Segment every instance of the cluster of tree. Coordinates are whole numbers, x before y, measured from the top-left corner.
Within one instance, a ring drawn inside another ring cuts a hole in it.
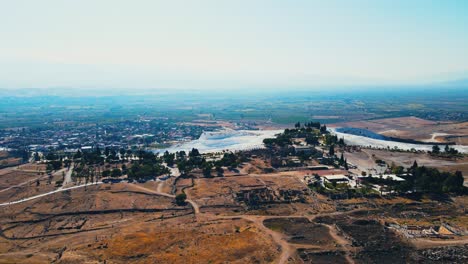
[[[93,182],[98,179],[101,175],[100,168],[99,166],[90,165],[83,163],[77,163],[74,169],[72,176],[77,178],[84,179],[86,183],[89,182]]]
[[[186,203],[187,195],[185,193],[181,193],[177,195],[175,199],[176,200],[176,204],[180,206],[182,206],[186,205]]]
[[[375,197],[379,194],[374,190],[372,189],[371,185],[364,185],[358,188],[350,188],[348,184],[330,183],[326,183],[324,188],[318,181],[311,184],[310,183],[309,188],[317,192],[328,196],[333,199],[349,199],[355,197]]]
[[[123,173],[121,169],[117,168],[113,168],[115,169],[109,170],[107,169],[102,172],[102,177],[118,177],[122,176]]]
[[[331,157],[335,156],[335,152],[334,145],[333,144],[329,146],[329,150],[328,153],[330,157]]]
[[[196,168],[202,168],[206,167],[206,159],[202,157],[198,149],[194,148],[190,151],[189,151],[188,155],[183,151],[176,153],[177,161],[177,166],[182,176],[184,177],[188,176],[191,171]]]
[[[404,173],[405,169],[403,166],[396,166],[395,163],[392,162],[391,167],[390,165],[390,169],[391,173],[398,175],[400,175]],[[417,163],[415,160],[415,164],[414,162],[413,167],[417,167]]]
[[[54,170],[58,170],[62,168],[62,160],[58,159],[60,160],[52,160],[47,162],[46,171],[50,172]]]
[[[45,155],[45,159],[49,161],[58,160],[60,159],[58,155],[54,152],[50,151],[52,152],[50,152]]]
[[[29,151],[25,148],[18,148],[20,149],[13,150],[9,150],[8,152],[8,156],[11,157],[21,158],[22,162],[28,162],[29,158]]]
[[[349,169],[348,166],[347,159],[344,158],[344,154],[342,152],[340,159],[337,161],[339,161],[339,165],[344,167],[347,171]]]
[[[224,174],[224,169],[221,167],[227,167],[230,169],[234,169],[244,162],[248,160],[246,156],[240,153],[238,154],[231,152],[226,152],[220,160],[214,161],[208,161],[201,155],[197,149],[192,149],[187,157],[179,152],[176,153],[177,161],[177,166],[183,177],[190,175],[189,174],[192,170],[197,168],[202,170],[204,177],[213,177],[212,173],[214,168],[218,177],[222,177]]]
[[[438,193],[461,193],[466,189],[463,185],[464,179],[462,173],[458,171],[454,173],[446,172],[441,172],[438,170],[433,168],[429,168],[422,166],[424,167],[418,167],[413,169],[413,175],[414,181],[410,182],[414,184],[414,188],[419,191],[425,192]]]
[[[315,135],[307,134],[309,135],[306,135],[305,139],[306,143],[310,145],[314,145],[314,146],[319,144],[319,137]]]
[[[127,174],[129,179],[134,179],[136,180],[145,179],[170,173],[170,171],[167,167],[162,164],[162,159],[158,158],[157,156],[150,152],[142,151],[138,151],[138,157],[139,157],[138,161],[133,161],[131,167],[127,170]]]
[[[79,161],[82,163],[90,165],[99,164],[103,165],[105,160],[104,156],[103,158],[99,148],[96,148],[95,151],[87,151],[83,152],[79,150],[77,151],[73,157],[74,161]]]
[[[215,165],[218,167],[223,166],[228,167],[232,169],[235,168],[241,164],[239,163],[245,162],[246,160],[246,158],[244,156],[240,155],[236,155],[235,153],[229,152],[224,154],[221,160],[215,162]]]
[[[328,146],[331,145],[336,145],[343,146],[345,145],[344,140],[343,138],[339,138],[335,135],[327,134],[325,134],[323,138],[324,144]]]
[[[79,150],[74,154],[73,159],[77,161],[83,162],[87,164],[101,164],[101,166],[104,162],[111,163],[115,163],[128,161],[130,157],[134,154],[130,149],[126,150],[123,148],[118,149],[116,148],[112,148],[106,147],[103,152],[98,146],[91,151],[83,151]],[[135,155],[139,157],[145,155],[146,151],[139,150]]]
[[[296,129],[285,129],[283,133],[279,134],[274,138],[268,138],[263,140],[263,143],[268,146],[273,146],[284,147],[292,144],[292,138],[305,138],[306,142],[311,145],[317,145],[319,142],[320,131],[318,130],[316,126],[320,127],[320,123],[310,122],[312,123],[306,123],[306,127],[301,127],[299,122],[295,124]]]
[[[303,126],[302,127],[300,122],[295,123],[295,126],[294,126],[296,129],[305,128],[307,129],[308,128],[320,130],[321,132],[325,132],[326,130],[326,126],[321,126],[320,122],[316,122],[310,121],[312,122],[305,122]]]
[[[292,138],[290,134],[285,131],[286,132],[279,135],[275,138],[265,138],[263,141],[263,143],[267,146],[271,146],[275,145],[280,147],[284,147],[292,144],[291,139]]]
[[[432,148],[432,150],[431,154],[438,155],[444,154],[445,155],[450,156],[454,156],[459,155],[459,151],[453,148],[448,145],[445,146],[444,151],[443,153],[438,145],[434,145]]]
[[[176,154],[174,153],[169,153],[167,150],[163,155],[163,159],[166,164],[171,167],[174,166],[175,162],[175,160]],[[184,154],[186,153],[184,152],[183,152]]]
[[[111,163],[117,161],[119,161],[118,153],[117,153],[116,149],[111,148],[107,147],[106,147],[103,153],[101,153],[101,155],[104,154],[105,160],[106,162]],[[125,150],[121,149],[123,150],[123,154],[125,154]]]
[[[145,163],[141,164],[138,162],[134,162],[130,168],[127,173],[129,179],[136,179],[134,180],[146,179],[170,173],[169,169],[161,164],[156,163]]]
[[[328,133],[326,125],[324,125],[320,127],[320,133],[323,134],[327,134]]]
[[[321,152],[320,152],[315,149],[310,149],[310,151],[295,151],[295,155],[303,162],[312,158],[320,158],[323,156]]]
[[[387,185],[390,191],[395,191],[403,193],[410,191],[414,191],[430,193],[457,193],[459,194],[466,193],[466,187],[463,186],[464,179],[462,173],[458,171],[454,173],[446,172],[442,172],[434,168],[430,168],[423,166],[419,167],[416,161],[408,171],[410,176],[405,177],[405,181],[397,182],[390,179],[372,178],[365,179],[373,183],[379,183]],[[402,173],[403,169],[400,167],[395,167],[391,170],[395,173]]]
[[[124,159],[118,159],[116,150],[106,148],[103,153],[97,147],[95,150],[87,152],[78,151],[74,156],[76,166],[75,169],[74,176],[81,178],[92,179],[96,177],[119,177],[123,175],[127,175],[129,179],[136,179],[134,180],[146,179],[170,173],[169,169],[162,164],[164,157],[159,157],[151,152],[141,150],[135,151],[135,155],[139,160],[132,161],[128,169]],[[119,151],[120,155],[133,155],[133,152],[122,149]],[[109,164],[115,163],[118,162],[123,164],[118,169],[117,165],[111,169]],[[101,173],[101,168],[106,163],[105,168]]]
[[[310,128],[320,129],[321,127],[321,126],[320,122],[306,122],[304,125],[305,127]]]

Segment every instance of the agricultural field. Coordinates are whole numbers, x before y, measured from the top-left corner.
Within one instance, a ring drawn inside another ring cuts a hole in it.
[[[463,145],[468,145],[468,122],[457,122],[443,121],[445,122],[427,120],[415,117],[400,117],[398,118],[375,119],[371,120],[359,121],[337,123],[332,125],[334,127],[350,127],[367,129],[379,134],[390,137],[427,142],[452,143]]]

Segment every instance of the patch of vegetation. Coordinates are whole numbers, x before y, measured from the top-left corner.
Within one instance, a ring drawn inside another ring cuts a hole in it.
[[[175,201],[177,205],[182,206],[186,205],[186,203],[187,195],[185,193],[181,193],[176,196]]]

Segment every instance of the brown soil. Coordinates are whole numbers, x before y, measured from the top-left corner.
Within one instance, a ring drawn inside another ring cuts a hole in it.
[[[346,257],[344,252],[336,251],[325,251],[319,252],[311,251],[307,249],[302,249],[298,250],[299,255],[304,262],[304,263],[325,264],[333,263],[336,264],[345,264],[349,263],[349,262]]]
[[[366,121],[349,122],[333,124],[336,127],[354,127],[368,129],[377,133],[387,136],[407,139],[411,139],[425,141],[452,142],[457,144],[468,145],[468,122],[457,123],[441,122],[430,121],[414,117],[403,117],[401,118],[391,118]],[[433,133],[437,133],[448,134],[439,136]]]
[[[265,226],[275,231],[283,233],[288,237],[288,242],[295,244],[304,244],[313,245],[319,247],[330,247],[334,245],[333,239],[329,233],[329,229],[325,226],[320,224],[316,224],[311,222],[306,218],[271,218],[265,220],[264,223]]]
[[[78,263],[109,260],[113,263],[126,263],[130,262],[143,263],[187,263],[198,263],[208,261],[218,263],[226,261],[238,263],[254,262],[268,263],[276,258],[278,251],[269,239],[247,220],[216,220],[199,223],[194,221],[192,208],[175,206],[172,198],[146,192],[146,187],[130,184],[113,184],[87,187],[50,195],[42,198],[2,208],[0,220],[1,233],[0,237],[0,260],[10,262],[48,263],[55,261],[66,263]]]

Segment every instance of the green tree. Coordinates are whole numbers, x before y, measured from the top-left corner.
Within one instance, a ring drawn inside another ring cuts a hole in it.
[[[191,157],[195,157],[200,156],[200,153],[198,149],[194,148],[191,148],[193,149],[189,152],[189,156]]]
[[[73,157],[73,159],[81,159],[82,157],[82,152],[79,150],[78,150]]]
[[[111,176],[114,177],[118,177],[122,175],[122,171],[120,169],[116,168],[114,168],[111,173]]]
[[[432,148],[432,153],[437,154],[441,153],[440,152],[440,147],[438,145],[434,145]]]
[[[122,173],[123,175],[127,174],[127,166],[124,164],[122,164],[121,169],[122,169]]]
[[[182,206],[186,204],[186,199],[187,197],[185,193],[180,193],[182,194],[178,194],[175,199],[176,200],[176,204],[180,206]]]
[[[326,125],[324,125],[320,127],[320,132],[323,134],[327,133],[327,129]]]
[[[308,134],[305,139],[306,143],[310,145],[316,145],[320,142],[318,142],[318,137],[314,136],[315,135],[310,135]]]
[[[209,163],[208,163],[204,166],[203,171],[203,173],[204,177],[208,178],[212,177],[211,176],[212,165]]]
[[[400,166],[394,166],[392,169],[392,173],[396,174],[397,175],[403,174],[404,170],[404,167]]]
[[[96,155],[101,155],[101,151],[99,147],[100,146],[96,146],[96,147],[95,151]]]
[[[55,153],[51,152],[49,152],[46,156],[46,160],[53,161],[53,160],[57,160],[58,158],[58,157]]]
[[[172,167],[174,164],[175,154],[173,153],[169,153],[168,151],[164,152],[163,157],[163,158],[167,165],[168,166]]]
[[[180,160],[182,160],[186,158],[186,152],[182,150],[183,151],[177,152],[177,158]]]
[[[111,175],[111,171],[109,170],[105,170],[103,171],[102,172],[102,177],[109,177]]]
[[[443,192],[461,192],[463,189],[463,185],[464,179],[462,173],[459,171],[458,171],[454,174],[449,175],[443,183],[443,187],[442,188]]]
[[[338,143],[340,146],[344,146],[345,145],[344,138],[340,138],[338,141]]]
[[[47,173],[51,173],[53,169],[53,167],[51,163],[48,163],[46,167],[46,171]]]
[[[329,150],[329,154],[330,156],[334,156],[335,154],[334,145],[330,145]]]
[[[218,178],[219,177],[223,177],[224,175],[224,169],[220,166],[216,166],[216,170]]]

